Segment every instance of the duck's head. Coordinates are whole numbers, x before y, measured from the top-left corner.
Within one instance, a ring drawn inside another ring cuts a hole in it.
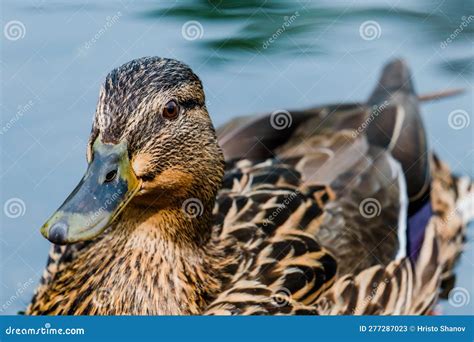
[[[101,234],[127,205],[154,211],[188,209],[190,218],[209,215],[223,175],[223,155],[217,143],[214,129],[205,105],[205,97],[201,82],[189,67],[175,60],[159,58],[142,58],[128,63],[112,71],[106,78],[100,94],[87,152],[88,168],[82,180],[58,210],[41,228],[42,234],[53,243],[64,244],[90,240]]]

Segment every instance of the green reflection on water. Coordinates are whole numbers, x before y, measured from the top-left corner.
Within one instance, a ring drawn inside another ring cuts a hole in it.
[[[453,0],[449,1],[431,0],[418,1],[412,10],[398,5],[393,7],[383,4],[369,7],[362,4],[347,2],[335,2],[329,6],[317,1],[244,1],[239,0],[215,1],[198,0],[159,5],[155,8],[141,13],[140,17],[152,20],[162,20],[166,18],[182,21],[198,21],[207,33],[194,44],[201,50],[203,58],[221,63],[229,62],[246,53],[267,55],[274,54],[292,55],[311,54],[316,55],[337,53],[337,41],[344,38],[336,29],[352,26],[356,29],[363,20],[374,20],[382,22],[392,22],[396,25],[406,27],[417,35],[420,45],[432,45],[437,47],[456,31],[455,44],[460,44],[471,38],[474,31],[474,11],[474,0]],[[463,62],[453,60],[447,62],[448,67],[442,65],[442,69],[455,72],[471,72],[472,67],[463,67]]]

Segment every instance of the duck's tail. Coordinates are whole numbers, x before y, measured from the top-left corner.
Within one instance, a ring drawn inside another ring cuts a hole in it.
[[[430,151],[419,108],[419,102],[437,99],[458,94],[462,90],[449,90],[417,97],[408,67],[404,61],[398,59],[386,64],[378,84],[367,102],[374,107],[375,118],[366,132],[370,143],[390,150],[392,154],[401,164],[406,178],[409,198],[408,217],[408,254],[415,263],[420,263],[419,251],[426,237],[425,229],[433,220],[436,224],[436,233],[439,244],[439,264],[441,268],[442,296],[447,294],[454,286],[455,279],[453,268],[462,251],[466,224],[474,218],[474,192],[471,179],[454,177],[448,167],[443,163]]]
[[[397,59],[388,63],[384,68],[380,79],[368,102],[373,108],[374,119],[367,131],[369,141],[373,144],[390,150],[392,154],[401,164],[407,180],[407,189],[410,202],[409,211],[413,212],[418,210],[425,202],[429,193],[429,186],[431,178],[430,173],[428,147],[427,139],[419,108],[419,100],[413,85],[410,72],[404,60]]]
[[[315,305],[319,314],[334,315],[425,315],[431,313],[439,296],[446,298],[450,295],[455,305],[465,301],[466,288],[454,288],[455,281],[454,266],[462,250],[466,225],[474,219],[474,185],[468,177],[453,177],[448,167],[434,155],[430,159],[432,174],[432,196],[433,213],[428,223],[417,261],[414,263],[408,258],[393,260],[388,266],[377,265],[367,269],[358,274],[349,274],[338,279],[332,287],[319,298]]]

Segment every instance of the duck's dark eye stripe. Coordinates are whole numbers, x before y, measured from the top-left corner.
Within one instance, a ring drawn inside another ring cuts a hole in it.
[[[188,109],[192,109],[194,108],[203,106],[203,103],[194,99],[185,99],[187,100],[180,101],[180,104],[183,108]]]
[[[140,177],[144,181],[151,181],[155,178],[156,174],[154,173],[149,173],[151,174],[146,174]]]

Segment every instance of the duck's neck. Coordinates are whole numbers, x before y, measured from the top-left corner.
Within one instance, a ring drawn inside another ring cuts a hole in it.
[[[120,241],[114,249],[115,266],[116,270],[111,270],[110,274],[114,279],[107,280],[110,286],[117,284],[117,277],[122,277],[116,289],[125,300],[134,299],[137,306],[143,305],[138,311],[157,314],[198,314],[205,306],[219,288],[219,284],[213,271],[215,262],[212,247],[209,243],[211,227],[209,219],[210,211],[194,217],[181,208],[169,209],[163,209],[151,214],[145,214],[142,208],[132,208],[127,211],[106,240],[105,244]],[[130,269],[129,275],[121,274],[120,269]]]
[[[39,291],[38,302],[47,301],[57,297],[63,300],[52,309],[55,303],[47,302],[47,306],[35,312],[45,314],[104,314],[108,315],[121,314],[148,315],[200,314],[220,288],[216,270],[220,259],[214,254],[212,244],[199,241],[190,242],[180,234],[186,231],[193,236],[194,223],[180,210],[161,210],[153,214],[144,214],[143,210],[131,207],[124,212],[120,219],[101,239],[91,245],[83,252],[54,279],[54,283]]]

